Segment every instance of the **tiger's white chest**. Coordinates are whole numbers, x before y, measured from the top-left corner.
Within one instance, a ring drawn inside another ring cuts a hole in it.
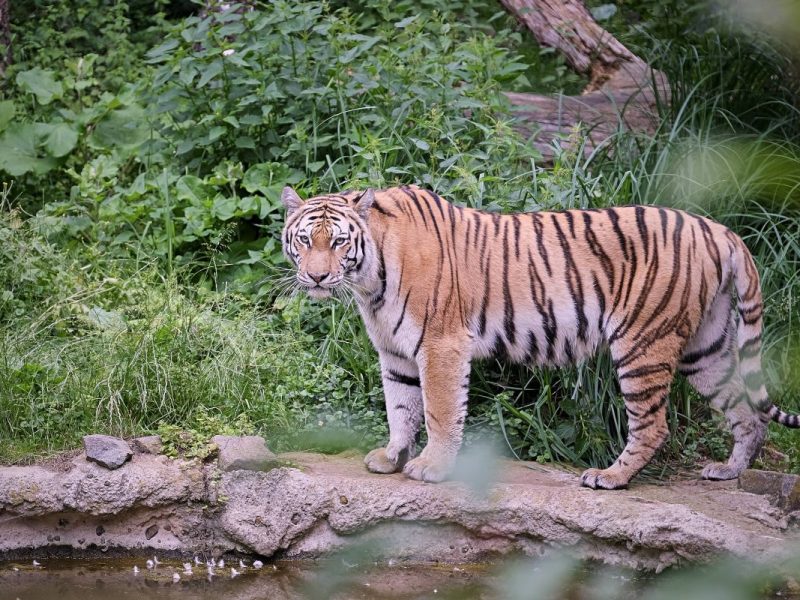
[[[411,358],[415,355],[423,333],[421,324],[416,323],[406,302],[406,305],[395,295],[386,294],[379,306],[367,300],[357,302],[358,308],[373,346],[378,350]]]

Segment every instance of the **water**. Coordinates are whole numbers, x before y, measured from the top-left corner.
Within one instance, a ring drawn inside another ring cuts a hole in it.
[[[228,561],[224,568],[214,568],[214,576],[209,578],[206,565],[193,566],[191,575],[184,572],[183,560],[165,559],[152,570],[146,568],[144,559],[81,560],[77,559],[42,560],[39,568],[28,562],[0,562],[0,600],[142,600],[193,600],[317,599],[339,598],[378,599],[456,598],[465,600],[491,597],[491,576],[486,566],[371,566],[297,561],[269,563],[258,570],[251,567],[240,569],[238,560]],[[231,578],[231,565],[242,573]],[[175,573],[181,575],[178,582],[172,581]],[[134,575],[134,565],[141,570]]]
[[[0,562],[0,600],[268,600],[288,599],[319,600],[397,600],[426,599],[475,600],[551,598],[555,600],[620,600],[652,597],[704,599],[735,598],[744,600],[800,598],[800,586],[793,577],[773,579],[761,566],[729,561],[694,569],[682,569],[657,576],[584,563],[565,557],[502,561],[492,564],[464,565],[398,565],[391,562],[375,563],[361,555],[343,553],[321,561],[281,561],[265,564],[261,569],[239,568],[239,559],[227,560],[224,568],[216,568],[210,578],[205,564],[193,566],[191,575],[184,571],[184,559],[163,559],[154,569],[146,569],[146,558],[74,559],[40,559],[41,565],[36,567],[29,562]],[[231,566],[242,572],[232,578]],[[176,573],[181,576],[179,581],[172,580]]]

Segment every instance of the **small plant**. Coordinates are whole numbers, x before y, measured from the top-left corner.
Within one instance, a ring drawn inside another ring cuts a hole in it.
[[[218,449],[211,439],[214,435],[228,435],[232,436],[249,435],[254,434],[254,427],[245,414],[240,414],[232,423],[219,415],[213,415],[205,407],[194,415],[192,422],[189,427],[183,428],[173,424],[164,423],[159,425],[155,432],[162,437],[164,454],[173,458],[197,459],[204,461],[215,454]]]

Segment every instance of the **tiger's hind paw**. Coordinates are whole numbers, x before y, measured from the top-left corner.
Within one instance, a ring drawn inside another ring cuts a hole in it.
[[[703,479],[714,480],[728,480],[737,478],[740,474],[740,470],[737,469],[726,463],[710,463],[702,471],[701,476]]]
[[[601,470],[592,468],[587,470],[581,475],[580,482],[582,486],[588,487],[594,489],[603,489],[610,490],[627,488],[628,482],[620,473],[610,469]]]

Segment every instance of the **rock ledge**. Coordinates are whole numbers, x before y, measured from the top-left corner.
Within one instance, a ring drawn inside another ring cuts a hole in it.
[[[568,547],[575,555],[617,565],[657,571],[674,564],[705,561],[725,553],[760,561],[789,557],[800,541],[800,530],[791,523],[793,515],[771,504],[768,497],[739,490],[736,482],[682,481],[667,485],[635,484],[628,490],[609,492],[581,488],[575,475],[553,467],[517,462],[503,462],[499,480],[483,495],[460,483],[429,484],[412,481],[401,475],[376,475],[365,472],[359,456],[326,456],[310,454],[287,454],[276,457],[283,464],[266,472],[242,470],[222,472],[216,467],[139,453],[122,467],[112,472],[77,455],[67,472],[54,472],[38,466],[0,468],[0,557],[43,556],[48,552],[103,551],[243,552],[268,557],[319,557],[353,540],[379,542],[381,557],[409,561],[470,562],[510,553],[540,555],[555,546]]]

